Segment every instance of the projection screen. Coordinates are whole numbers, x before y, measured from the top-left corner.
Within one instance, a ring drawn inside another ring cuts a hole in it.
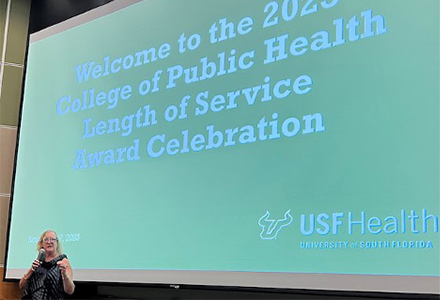
[[[19,279],[36,256],[36,243],[43,230],[55,229],[73,267],[76,281],[182,284],[300,289],[372,291],[439,294],[439,30],[439,1],[435,0],[309,0],[199,1],[150,0],[146,1],[116,1],[30,36],[14,183],[6,264],[6,279]]]

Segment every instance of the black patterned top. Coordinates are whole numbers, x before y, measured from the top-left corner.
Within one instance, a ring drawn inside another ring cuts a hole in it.
[[[34,272],[28,280],[24,289],[23,295],[23,299],[45,300],[48,299],[65,299],[65,295],[63,286],[63,282],[60,269],[56,263],[68,257],[64,254],[55,258],[49,262],[43,262]]]

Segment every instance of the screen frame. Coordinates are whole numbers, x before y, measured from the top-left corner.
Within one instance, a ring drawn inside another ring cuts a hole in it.
[[[274,291],[292,293],[300,291],[311,291],[328,294],[337,293],[379,295],[401,295],[418,297],[422,295],[426,297],[437,297],[440,292],[440,286],[433,288],[438,283],[439,277],[421,276],[369,275],[343,274],[295,273],[270,273],[271,284],[263,283],[267,278],[268,273],[249,272],[232,272],[184,271],[113,270],[108,270],[105,277],[95,274],[101,270],[75,269],[75,276],[82,278],[77,282],[110,285],[137,286],[171,286],[182,285],[194,288],[198,287],[210,289],[225,289],[261,291]],[[26,48],[26,60],[24,70],[19,117],[13,172],[6,240],[4,275],[4,281],[17,282],[26,270],[22,269],[9,270],[7,267],[11,221],[13,210],[14,187],[17,165],[17,155],[19,150],[20,134],[24,96],[24,87],[26,79],[27,56],[30,44],[77,26],[86,23],[137,3],[144,0],[115,0],[79,15],[68,19],[55,25],[29,35]],[[182,275],[174,276],[182,271],[188,279],[182,281]],[[243,273],[251,279],[243,281],[241,277]],[[146,279],[139,282],[139,276]],[[415,284],[416,288],[406,288]],[[123,276],[126,280],[120,281]],[[136,272],[139,275],[133,276]]]

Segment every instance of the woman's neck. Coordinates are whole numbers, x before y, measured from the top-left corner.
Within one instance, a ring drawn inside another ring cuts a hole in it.
[[[47,253],[46,256],[45,260],[48,261],[50,261],[59,255],[55,252],[51,252],[53,253]]]

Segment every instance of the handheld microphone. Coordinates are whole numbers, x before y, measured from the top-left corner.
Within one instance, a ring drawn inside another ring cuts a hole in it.
[[[37,259],[39,261],[42,263],[44,261],[45,257],[45,251],[42,247],[39,251],[39,253]]]

